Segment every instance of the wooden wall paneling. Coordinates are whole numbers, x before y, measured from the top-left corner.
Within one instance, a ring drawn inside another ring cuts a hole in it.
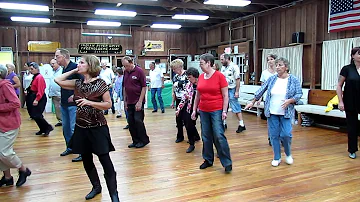
[[[255,27],[255,39],[253,40],[255,51],[254,49],[253,62],[254,66],[254,70],[249,73],[255,72],[255,85],[258,81],[259,77],[259,71],[261,71],[261,67],[258,62],[260,57],[262,57],[258,54],[260,53],[259,50],[259,17],[256,16],[255,19],[255,23],[254,21]]]
[[[315,62],[316,66],[315,71],[315,88],[320,88],[321,86],[321,80],[322,64],[322,44],[317,44],[316,53],[316,60]]]
[[[268,16],[267,19],[267,31],[266,29],[267,33],[267,35],[266,42],[267,40],[266,48],[270,48],[272,44],[271,45],[272,37],[272,30],[273,30],[271,26],[271,22],[272,16]]]
[[[312,55],[311,46],[304,46],[303,51],[304,52],[303,55],[303,86],[308,87],[310,87],[311,79],[311,72],[310,74],[311,68],[311,59]],[[290,65],[290,71],[291,69],[291,63]]]
[[[303,33],[304,31],[305,37],[304,39],[305,43],[308,43],[307,38],[306,38],[308,34],[307,25],[308,24],[307,21],[307,13],[306,6],[302,6],[299,8],[301,11],[301,19],[300,17],[301,25],[301,29]]]
[[[311,60],[310,79],[310,88],[313,89],[315,88],[316,80],[316,71],[317,65],[316,67],[317,55],[317,46],[316,42],[317,36],[317,7],[318,9],[317,4],[313,4],[312,7],[312,11],[314,11],[310,13],[314,13],[314,17],[312,20],[312,24],[311,43]],[[317,67],[320,68],[322,67]]]
[[[276,20],[276,15],[272,15],[270,20],[270,24],[269,24],[271,28],[272,35],[271,36],[271,46],[269,47],[277,47],[276,41],[278,30],[276,30],[276,24],[278,24],[278,22]]]
[[[286,34],[285,30],[287,29],[286,24],[286,14],[285,12],[281,12],[281,45],[279,46],[284,47],[288,45],[286,39]]]

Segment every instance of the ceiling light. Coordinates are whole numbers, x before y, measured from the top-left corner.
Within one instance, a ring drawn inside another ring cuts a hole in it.
[[[9,3],[0,3],[0,8],[5,9],[25,10],[38,11],[49,11],[49,7],[47,6],[39,5],[27,4]]]
[[[119,22],[102,21],[101,21],[87,21],[87,25],[98,26],[109,26],[120,27],[121,25],[121,23]]]
[[[13,21],[24,22],[31,22],[46,23],[50,23],[50,19],[48,18],[42,18],[26,17],[16,17],[15,16],[11,17],[12,22]]]
[[[227,6],[236,6],[243,7],[248,5],[252,2],[248,0],[205,0],[204,4],[220,5]]]
[[[96,15],[106,15],[117,16],[130,17],[134,17],[138,14],[136,12],[130,11],[113,10],[100,9],[96,9],[95,12]]]
[[[114,37],[132,37],[132,35],[130,34],[119,34],[103,33],[82,33],[83,36],[99,36]]]
[[[209,16],[203,15],[189,15],[181,14],[177,14],[173,16],[172,19],[176,19],[191,20],[206,20],[210,17]]]
[[[116,7],[120,7],[122,4],[123,3],[117,3]]]
[[[175,24],[154,24],[150,26],[152,27],[150,28],[156,28],[171,29],[180,29],[181,27],[181,25]]]

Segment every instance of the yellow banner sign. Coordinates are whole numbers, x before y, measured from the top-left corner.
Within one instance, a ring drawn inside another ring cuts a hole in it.
[[[144,44],[145,47],[144,47],[146,51],[164,51],[164,41],[159,41],[145,40],[144,42],[145,46]]]
[[[42,41],[29,41],[28,44],[28,51],[37,52],[55,52],[57,48],[60,48],[61,46],[60,42]]]

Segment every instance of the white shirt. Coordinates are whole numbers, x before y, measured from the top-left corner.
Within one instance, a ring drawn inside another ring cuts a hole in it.
[[[30,85],[33,78],[33,74],[31,74],[28,70],[24,72],[23,77],[23,87],[25,91]]]
[[[222,66],[221,68],[221,72],[225,77],[228,83],[228,88],[230,88],[231,89],[236,87],[236,80],[240,78],[240,70],[238,66],[234,63],[232,62],[227,66]]]
[[[154,70],[150,70],[149,72],[150,80],[151,84],[150,85],[151,88],[161,88],[162,86],[162,78],[164,77],[159,67],[155,67]]]
[[[61,87],[56,83],[55,83],[54,79],[59,76],[62,75],[63,68],[61,67],[59,67],[55,72],[54,70],[53,78],[51,80],[49,90],[49,96],[52,97],[61,97]]]
[[[288,82],[289,77],[285,79],[277,78],[277,79],[272,89],[271,90],[270,108],[270,114],[279,115],[285,115],[285,108],[284,110],[281,106],[284,102],[285,101],[287,88]]]
[[[272,73],[267,69],[263,71],[260,78],[260,81],[264,83],[272,76],[277,72]]]
[[[106,83],[108,85],[112,84],[113,83],[113,79],[115,78],[114,72],[109,68],[106,68],[105,70],[102,68],[99,75],[99,78],[103,79]]]

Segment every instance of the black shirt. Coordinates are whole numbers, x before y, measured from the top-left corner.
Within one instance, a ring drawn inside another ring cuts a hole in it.
[[[68,98],[74,94],[74,90],[69,90],[61,88],[61,105],[64,106],[75,106],[77,105],[73,102],[69,103],[68,100]],[[63,68],[63,72],[61,73],[65,73],[77,68],[77,64],[70,61],[70,62],[66,68]],[[73,74],[67,78],[67,80],[78,79],[84,78],[79,74]]]
[[[345,85],[343,95],[343,99],[345,111],[347,111],[356,112],[360,114],[360,76],[354,64],[349,64],[351,65],[344,66],[341,70],[340,75],[345,77]]]

